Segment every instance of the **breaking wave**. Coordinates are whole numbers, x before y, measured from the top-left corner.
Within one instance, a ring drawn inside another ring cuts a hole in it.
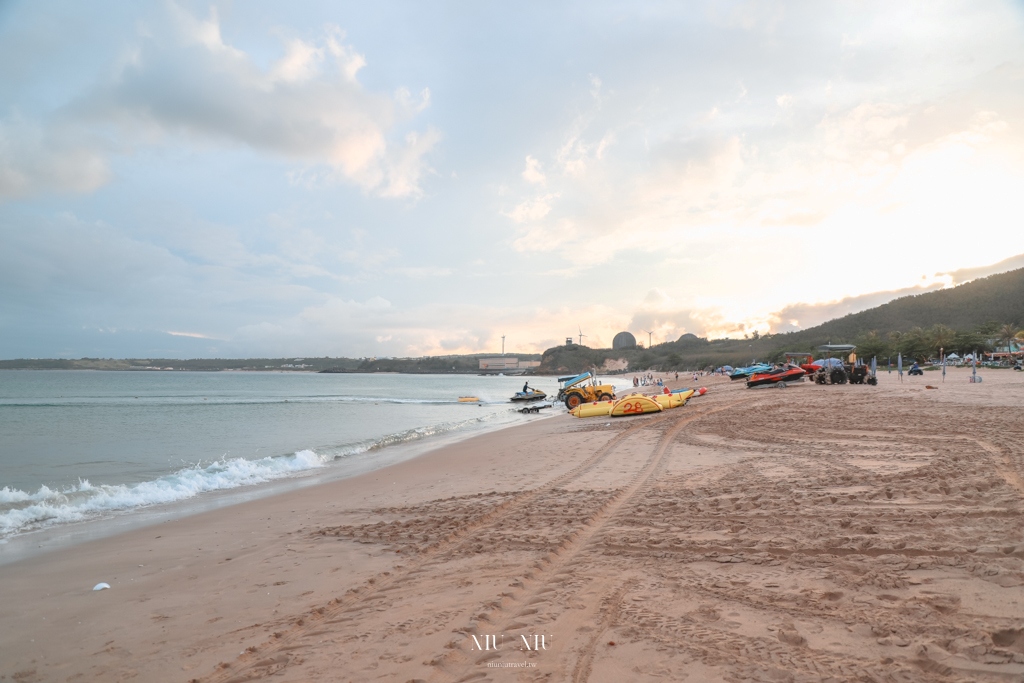
[[[0,491],[0,509],[9,508],[0,513],[0,535],[5,536],[54,524],[80,521],[101,514],[184,500],[208,492],[261,483],[293,474],[325,466],[327,461],[312,450],[301,450],[291,455],[249,460],[238,458],[226,459],[203,466],[193,466],[153,480],[127,485],[95,485],[83,479],[76,485],[56,491],[44,485],[34,494],[6,487]]]
[[[152,480],[131,484],[95,484],[81,479],[77,485],[54,490],[44,485],[33,493],[7,487],[0,489],[0,538],[57,524],[81,521],[112,513],[186,500],[205,493],[259,484],[327,467],[332,461],[489,422],[501,415],[489,415],[467,420],[438,424],[387,435],[377,439],[315,450],[305,449],[288,455],[263,457],[259,459],[227,458],[210,463],[190,466]]]

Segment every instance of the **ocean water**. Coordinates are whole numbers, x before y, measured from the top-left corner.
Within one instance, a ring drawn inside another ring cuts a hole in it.
[[[537,417],[520,415],[508,398],[522,388],[523,378],[491,376],[216,372],[176,372],[0,371],[0,542],[10,536],[57,525],[115,515],[196,498],[210,493],[304,476],[334,468],[342,476],[347,463],[386,453],[389,447],[456,434],[496,429]],[[551,394],[557,389],[554,378],[532,378],[530,384]],[[482,404],[457,403],[458,396],[479,396]]]

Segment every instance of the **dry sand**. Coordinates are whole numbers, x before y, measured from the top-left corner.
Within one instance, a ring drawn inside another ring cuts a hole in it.
[[[13,681],[445,681],[1024,681],[1024,375],[1007,371],[986,371],[983,384],[968,384],[966,371],[954,371],[942,385],[936,372],[900,383],[883,373],[881,385],[748,390],[723,378],[708,378],[709,394],[679,409],[637,418],[577,420],[565,415],[469,440],[377,472],[122,534],[0,567],[0,674]],[[476,649],[494,635],[500,649]],[[111,583],[111,590],[90,591],[99,580]]]

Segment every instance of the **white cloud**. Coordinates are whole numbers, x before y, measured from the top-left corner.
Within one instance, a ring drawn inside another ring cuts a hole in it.
[[[390,274],[398,275],[412,279],[425,279],[446,277],[452,275],[453,269],[433,266],[414,266],[410,267],[402,267],[390,268],[386,271]]]
[[[589,144],[578,135],[571,135],[563,144],[556,154],[556,159],[567,176],[580,176],[586,173],[590,162],[590,151],[594,145]]]
[[[287,43],[285,56],[272,67],[268,79],[273,82],[292,83],[299,83],[310,80],[320,72],[325,52],[324,47],[318,47],[304,41],[296,39]],[[351,80],[354,80],[355,72]]]
[[[429,89],[415,98],[403,87],[392,96],[368,91],[356,79],[367,60],[344,41],[344,32],[329,24],[318,41],[287,40],[283,56],[264,70],[248,53],[225,42],[216,10],[199,20],[173,3],[168,5],[171,21],[147,27],[110,75],[61,110],[61,121],[49,124],[8,121],[0,124],[0,198],[25,196],[48,189],[82,192],[96,189],[110,178],[106,156],[111,149],[127,152],[140,145],[183,142],[203,149],[212,145],[245,146],[270,157],[303,164],[305,168],[291,173],[326,182],[344,181],[383,197],[416,197],[422,194],[420,183],[427,167],[424,159],[440,138],[439,131],[411,132],[394,141],[394,130],[430,105]],[[116,142],[100,144],[105,135]]]
[[[514,209],[504,214],[516,223],[520,223],[536,222],[548,215],[552,208],[551,204],[554,199],[558,198],[559,193],[554,193],[526,200],[517,205]]]
[[[388,130],[397,121],[396,100],[366,91],[355,78],[366,60],[343,42],[344,33],[330,25],[318,44],[290,40],[283,57],[264,72],[247,54],[223,42],[216,13],[202,22],[177,9],[179,34],[141,40],[136,58],[126,64],[112,80],[96,88],[77,108],[95,121],[116,121],[124,128],[142,127],[163,136],[176,134],[225,143],[243,144],[256,150],[334,169],[330,175],[353,182],[365,189],[391,197],[418,195],[422,157],[437,139],[437,133],[408,134],[404,145],[389,145]],[[400,89],[398,103],[402,109],[410,105],[408,94]]]
[[[96,140],[66,122],[56,121],[46,125],[14,115],[5,120],[0,119],[0,201],[31,196],[48,192],[63,193],[88,193],[104,185],[111,176],[109,166]]]
[[[762,129],[723,135],[720,119],[730,117],[729,105],[720,105],[724,113],[710,121],[703,120],[691,135],[620,140],[615,164],[604,163],[586,142],[585,115],[573,121],[567,141],[551,153],[567,171],[547,184],[561,197],[559,214],[552,216],[547,201],[527,200],[506,215],[526,225],[513,244],[519,251],[556,253],[569,264],[608,262],[627,250],[674,254],[742,239],[748,243],[742,254],[771,235],[800,234],[811,226],[829,225],[832,230],[883,240],[894,230],[907,232],[895,219],[896,212],[903,216],[902,226],[919,224],[925,215],[937,226],[969,225],[973,213],[1005,232],[1009,189],[998,190],[1020,174],[1013,161],[1024,155],[1024,145],[1007,115],[987,109],[973,111],[947,103],[864,101],[843,107],[794,98],[781,102],[794,111],[794,121],[806,122],[782,135],[771,132],[765,119]],[[867,285],[864,271],[857,276],[864,290],[896,288],[901,283],[883,279],[880,273]],[[805,276],[817,275],[817,266],[809,262]],[[992,251],[983,258],[996,261],[1001,255]],[[857,291],[836,291],[834,296],[850,296]],[[935,260],[931,269],[949,267]],[[947,187],[940,199],[934,190]]]
[[[500,332],[521,337],[538,349],[561,342],[581,324],[595,346],[623,329],[655,331],[656,341],[688,332],[711,334],[773,324],[773,312],[802,325],[832,304],[873,291],[901,291],[921,276],[1004,259],[1020,236],[1014,200],[1024,182],[1021,14],[1004,2],[979,6],[806,3],[796,12],[780,1],[713,0],[708,5],[650,4],[627,17],[591,6],[585,14],[596,30],[540,46],[516,40],[501,21],[481,21],[482,41],[436,41],[444,17],[415,6],[406,14],[415,30],[379,33],[380,10],[370,3],[345,13],[349,36],[331,24],[330,9],[255,3],[219,4],[221,15],[150,4],[94,17],[74,3],[62,4],[62,25],[31,3],[16,4],[0,35],[0,197],[89,191],[116,179],[94,198],[6,203],[0,221],[0,306],[17,328],[91,316],[92,329],[147,328],[187,345],[162,330],[185,330],[237,341],[237,348],[290,353],[407,353],[500,348]],[[804,255],[828,240],[861,246],[870,254],[836,278],[836,260]],[[525,7],[524,20],[545,20],[559,32],[579,25],[577,9]],[[68,205],[87,219],[43,226],[21,218],[55,214]],[[517,277],[513,304],[493,305],[493,284]],[[781,266],[763,256],[779,252],[794,262]],[[421,198],[420,202],[379,202],[374,197]]]
[[[534,157],[527,155],[526,160],[526,166],[521,176],[528,182],[532,184],[542,184],[546,181],[546,177],[542,171],[540,162]]]
[[[710,3],[707,11],[708,17],[712,22],[725,27],[736,28],[751,32],[766,33],[771,33],[775,31],[785,15],[786,3],[775,0],[723,0]]]
[[[395,91],[395,99],[403,109],[412,114],[420,113],[429,107],[431,99],[431,94],[429,88],[424,88],[420,93],[418,98],[414,97],[407,88],[401,87]]]
[[[513,241],[513,247],[521,253],[538,252],[561,252],[563,246],[575,242],[578,237],[578,231],[576,225],[571,220],[558,220],[554,225],[530,225],[520,230],[517,237]]]
[[[166,331],[167,334],[172,336],[214,340],[224,341],[216,337],[201,333],[177,331]]]
[[[383,183],[374,183],[379,186],[379,195],[386,197],[420,197],[423,193],[420,184],[422,173],[432,171],[426,164],[424,157],[437,143],[441,137],[440,131],[429,127],[425,133],[410,132],[405,136],[405,146],[391,152],[385,157]]]

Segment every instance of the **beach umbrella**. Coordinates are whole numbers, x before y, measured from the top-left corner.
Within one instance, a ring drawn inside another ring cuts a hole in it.
[[[902,381],[902,376],[903,372],[902,367],[902,356],[901,351],[898,355],[897,368],[900,381]]]
[[[876,376],[877,367],[876,358],[877,357],[872,357],[871,366],[871,373],[873,377]]]

